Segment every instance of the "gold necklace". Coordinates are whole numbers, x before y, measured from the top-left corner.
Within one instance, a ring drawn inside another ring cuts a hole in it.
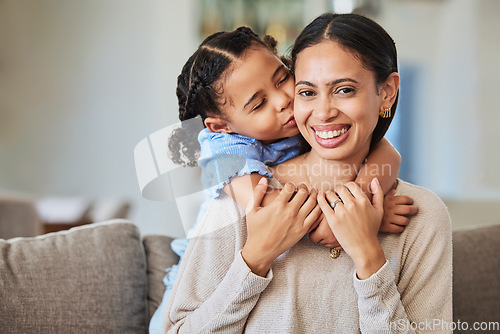
[[[334,248],[329,248],[329,254],[332,259],[336,259],[340,256],[341,252],[341,250],[338,250]],[[313,183],[310,176],[306,172],[306,177],[311,188],[313,187]],[[306,157],[309,153],[310,152],[303,154],[302,164],[305,165]]]
[[[341,252],[341,250],[338,250],[334,248],[330,248],[329,253],[330,253],[330,257],[333,259],[335,259],[339,257]]]

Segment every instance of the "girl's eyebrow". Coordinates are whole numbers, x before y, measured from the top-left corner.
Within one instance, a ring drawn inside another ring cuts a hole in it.
[[[246,103],[243,108],[244,109],[254,100],[256,99],[254,98],[258,98],[257,97],[262,91],[260,90],[258,91],[254,94],[252,96]]]
[[[278,67],[273,74],[272,79],[276,79],[275,78],[282,70],[286,70],[285,66],[286,65],[282,64],[279,66]]]
[[[272,80],[274,80],[276,76],[278,76],[281,71],[286,70],[286,69],[285,65],[281,64],[282,65],[278,66],[272,76]],[[262,92],[261,89],[254,94],[250,98],[245,104],[243,107],[243,109],[244,109]]]
[[[348,82],[358,83],[357,81],[351,78],[340,78],[327,83],[327,86],[333,86],[339,84],[339,83]],[[298,81],[295,86],[302,85],[311,86],[309,87],[317,88],[317,85],[314,84],[308,81]]]

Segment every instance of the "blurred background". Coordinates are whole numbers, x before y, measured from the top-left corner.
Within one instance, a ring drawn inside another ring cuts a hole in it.
[[[281,53],[285,53],[302,28],[314,18],[326,11],[362,13],[378,21],[396,39],[402,76],[400,105],[388,137],[403,155],[401,178],[434,191],[447,203],[452,217],[453,228],[498,223],[500,219],[495,209],[500,208],[500,145],[498,133],[500,117],[496,95],[500,85],[499,42],[498,38],[500,2],[496,0],[305,0],[183,0],[96,0],[78,1],[56,0],[0,0],[0,201],[36,202],[35,211],[46,224],[45,231],[51,231],[48,223],[72,222],[76,225],[114,217],[126,217],[133,220],[144,234],[184,235],[176,201],[151,201],[141,196],[134,164],[134,148],[142,140],[158,130],[177,122],[176,79],[184,63],[205,36],[215,31],[247,24],[260,33],[270,33],[278,39]]]

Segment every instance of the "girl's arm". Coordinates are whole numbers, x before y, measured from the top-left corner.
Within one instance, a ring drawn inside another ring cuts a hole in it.
[[[369,186],[372,180],[376,177],[379,181],[385,195],[386,194],[395,187],[401,163],[401,157],[398,151],[394,147],[386,138],[382,138],[382,139],[369,154],[365,162],[359,172],[355,180],[365,193],[371,200],[372,194],[369,188]]]
[[[417,206],[413,205],[413,199],[407,196],[394,196],[394,188],[397,183],[397,179],[401,162],[401,157],[399,153],[387,139],[383,138],[369,154],[355,181],[363,190],[370,199],[372,195],[368,187],[373,178],[377,177],[385,194],[384,205],[384,214],[380,230],[381,232],[398,233],[402,232],[409,222],[408,216],[415,215],[418,211]]]
[[[226,184],[223,189],[225,193],[233,198],[241,209],[245,210],[253,197],[253,193],[255,188],[263,176],[257,173],[253,173],[245,175],[234,177],[230,179],[230,183]],[[265,207],[274,200],[279,193],[279,189],[268,188],[265,195],[263,200],[261,206]]]

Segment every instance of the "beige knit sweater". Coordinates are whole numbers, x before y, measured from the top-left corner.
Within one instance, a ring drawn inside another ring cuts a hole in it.
[[[213,201],[204,220],[200,225],[198,236],[191,241],[183,261],[164,316],[167,332],[192,333],[359,333],[411,333],[415,332],[452,333],[445,327],[452,322],[452,254],[450,220],[446,207],[438,197],[428,190],[400,181],[396,194],[411,196],[419,207],[419,211],[402,234],[380,234],[379,238],[387,260],[386,264],[368,279],[361,281],[356,278],[352,260],[343,252],[339,258],[331,259],[327,248],[310,242],[307,235],[293,247],[275,260],[266,278],[253,274],[242,259],[240,252],[246,240],[246,227],[244,214],[230,197],[224,197]]]

